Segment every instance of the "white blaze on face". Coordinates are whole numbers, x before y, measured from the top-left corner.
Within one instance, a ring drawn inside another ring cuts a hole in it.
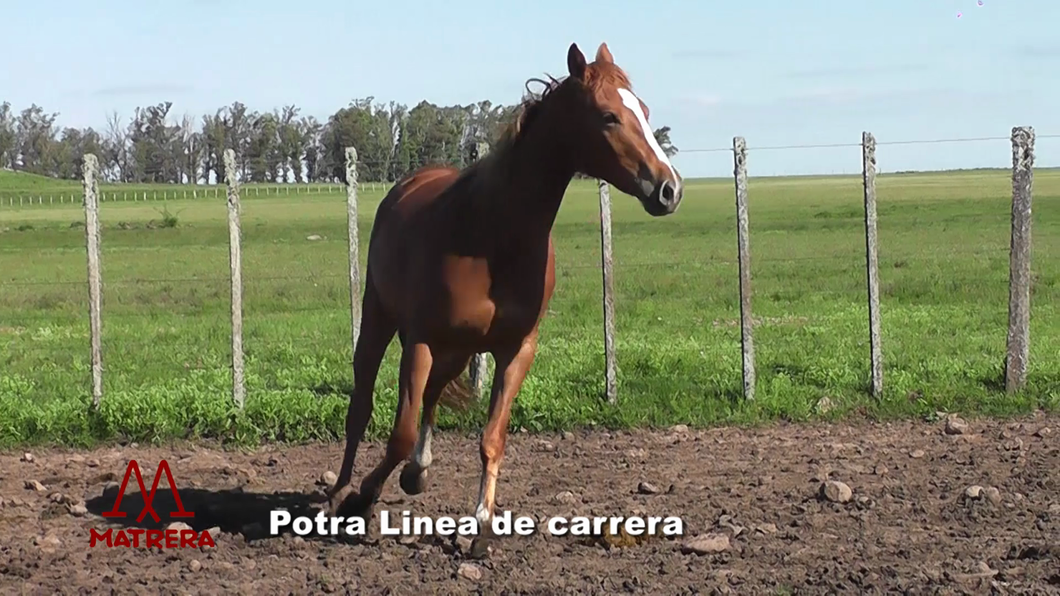
[[[618,92],[622,99],[623,104],[634,114],[638,121],[645,139],[660,161],[667,165],[671,172],[675,184],[678,179],[677,174],[668,157],[655,138],[644,114],[642,109],[640,100],[630,91],[619,87]]]

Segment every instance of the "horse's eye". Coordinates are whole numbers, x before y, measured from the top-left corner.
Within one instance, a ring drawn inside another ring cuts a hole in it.
[[[604,115],[604,121],[607,125],[611,126],[613,125],[617,125],[619,121],[617,115],[612,112],[606,112]]]

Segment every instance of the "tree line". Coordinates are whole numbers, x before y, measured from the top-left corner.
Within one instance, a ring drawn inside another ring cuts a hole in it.
[[[109,182],[198,184],[224,181],[224,151],[233,148],[240,177],[245,182],[284,183],[344,182],[346,146],[357,147],[360,180],[393,181],[424,164],[441,162],[463,167],[469,164],[479,142],[495,143],[518,107],[482,101],[471,105],[439,106],[423,100],[412,108],[393,102],[382,104],[368,97],[354,100],[322,122],[293,105],[270,111],[254,111],[238,101],[198,118],[190,115],[175,116],[170,101],[137,108],[127,124],[115,111],[108,115],[105,129],[63,127],[58,124],[58,116],[35,104],[16,113],[9,102],[0,103],[0,167],[64,179],[79,179],[83,155],[91,152],[99,158],[102,178]],[[678,152],[669,139],[669,126],[654,131],[657,140],[669,155]]]

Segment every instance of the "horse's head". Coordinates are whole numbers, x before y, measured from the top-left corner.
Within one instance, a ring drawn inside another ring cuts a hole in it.
[[[600,45],[593,63],[587,64],[585,57],[576,44],[571,44],[567,59],[570,76],[566,82],[577,99],[566,109],[568,138],[576,168],[586,175],[605,180],[623,192],[637,198],[647,213],[656,217],[676,212],[683,195],[682,179],[657,141],[649,124],[647,106],[632,92],[628,76],[616,64],[606,44]]]

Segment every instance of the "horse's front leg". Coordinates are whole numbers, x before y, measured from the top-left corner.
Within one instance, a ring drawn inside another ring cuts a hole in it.
[[[488,547],[488,540],[492,535],[492,520],[496,499],[496,484],[507,440],[511,406],[534,360],[537,347],[537,330],[535,329],[517,348],[493,352],[496,364],[491,393],[488,417],[481,439],[480,452],[482,466],[479,499],[475,514],[479,527],[479,534],[473,542],[471,554],[476,557],[486,555]]]

